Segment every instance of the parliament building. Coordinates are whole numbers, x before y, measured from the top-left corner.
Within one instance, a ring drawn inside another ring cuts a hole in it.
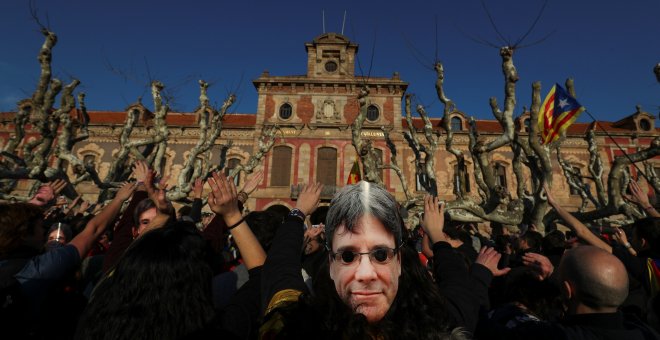
[[[266,71],[252,81],[258,95],[257,112],[248,114],[226,114],[218,144],[234,143],[226,152],[226,170],[246,162],[256,151],[263,126],[278,125],[281,131],[272,149],[264,156],[260,166],[264,171],[264,179],[247,203],[249,210],[260,210],[275,205],[294,207],[300,183],[320,182],[326,185],[321,198],[327,201],[340,188],[346,184],[357,154],[351,142],[351,125],[358,113],[357,93],[366,84],[369,88],[367,116],[361,137],[371,140],[385,164],[389,162],[391,155],[383,137],[382,126],[387,129],[397,149],[397,162],[411,191],[420,190],[414,163],[414,154],[401,134],[409,129],[402,112],[402,100],[408,85],[396,72],[386,77],[364,77],[355,74],[357,44],[340,34],[326,33],[305,44],[307,62],[306,75],[272,75]],[[625,152],[632,153],[648,146],[657,134],[654,116],[639,109],[616,122],[599,121],[595,128],[600,154],[605,166],[605,179],[615,157]],[[93,162],[101,178],[105,177],[119,147],[118,141],[127,112],[90,111],[89,139],[75,145],[74,153],[85,162]],[[170,134],[166,156],[166,167],[173,185],[190,149],[195,145],[199,133],[194,113],[171,113],[167,117]],[[576,123],[568,128],[561,155],[587,178],[589,157],[585,136],[595,123]],[[439,118],[431,119],[435,129],[441,130],[440,147],[435,157],[438,192],[441,199],[452,199],[457,160],[444,149],[444,132]],[[499,184],[514,192],[516,185],[511,166],[512,152],[508,147],[502,147],[491,154]],[[580,196],[570,189],[554,159],[555,166],[553,192],[571,211],[581,204]],[[468,154],[468,113],[456,111],[450,115],[450,124],[454,133],[454,146]],[[383,170],[381,177],[387,189],[401,201],[405,198],[400,180],[393,170]],[[492,140],[503,132],[497,120],[477,120],[476,124],[482,138]],[[2,113],[0,124],[0,145],[5,145],[14,129],[10,113]],[[466,157],[468,177],[464,185],[469,195],[478,196],[474,182],[471,159]],[[144,121],[135,128],[131,137],[136,139],[150,134],[150,125]],[[78,191],[92,197],[98,190],[92,182],[83,182],[77,186]],[[529,113],[516,118],[516,128],[524,136],[529,125]],[[420,132],[424,124],[417,117],[413,124]],[[212,161],[219,161],[219,153],[215,148]],[[245,180],[245,173],[237,179],[241,186]],[[660,160],[655,159],[656,165],[660,171]],[[28,184],[20,184],[19,189],[26,188]],[[615,145],[614,140],[621,146],[623,151]]]

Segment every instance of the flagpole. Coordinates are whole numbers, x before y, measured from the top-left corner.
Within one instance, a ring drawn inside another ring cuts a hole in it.
[[[591,113],[585,108],[584,112],[585,112],[593,119],[596,124],[614,143],[623,153],[624,155],[630,162],[635,168],[639,174],[641,174],[644,179],[657,191],[658,191],[652,183],[645,174],[636,164],[630,157],[628,154],[618,143],[601,125]]]

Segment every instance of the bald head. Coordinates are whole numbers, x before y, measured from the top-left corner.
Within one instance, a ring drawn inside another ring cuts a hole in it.
[[[560,265],[559,272],[561,276],[561,280],[569,282],[573,291],[574,297],[578,302],[594,310],[599,310],[616,308],[622,304],[628,295],[628,277],[626,269],[620,260],[613,255],[599,248],[591,246],[580,246],[565,253]]]

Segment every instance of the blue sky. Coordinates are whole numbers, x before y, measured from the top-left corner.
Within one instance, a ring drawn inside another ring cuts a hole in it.
[[[502,45],[479,0],[449,1],[233,1],[124,1],[41,1],[36,3],[40,16],[60,38],[54,52],[53,67],[55,75],[66,81],[74,76],[83,82],[79,89],[87,93],[87,105],[90,110],[122,110],[142,95],[147,105],[151,105],[147,84],[150,77],[163,81],[174,96],[173,107],[181,111],[191,111],[197,104],[198,93],[197,78],[211,82],[210,95],[213,102],[221,102],[230,91],[236,91],[239,100],[233,112],[250,113],[256,112],[257,96],[251,81],[267,68],[271,75],[305,74],[306,60],[304,44],[323,32],[321,12],[325,10],[325,31],[341,32],[344,9],[347,13],[344,34],[360,45],[359,58],[365,75],[371,67],[371,76],[388,76],[397,70],[417,100],[437,115],[442,109],[434,94],[435,75],[429,68],[436,55],[444,62],[446,76],[445,85],[447,94],[462,111],[478,118],[492,119],[488,99],[494,95],[503,103],[503,84],[498,49],[474,42],[470,37]],[[531,82],[542,81],[544,95],[555,81],[562,85],[567,76],[575,79],[578,100],[600,120],[617,120],[635,111],[635,105],[640,104],[648,112],[657,115],[660,109],[660,85],[655,80],[652,69],[660,60],[660,25],[657,19],[660,8],[659,0],[613,1],[550,1],[533,31],[521,45],[532,43],[550,34],[543,42],[517,50],[514,59],[519,73],[517,115],[530,103]],[[43,39],[29,14],[28,1],[4,0],[0,4],[0,111],[14,110],[16,101],[32,94],[39,71],[36,56]],[[528,30],[543,3],[538,0],[484,0],[502,36],[514,42]],[[591,121],[584,113],[580,121]]]

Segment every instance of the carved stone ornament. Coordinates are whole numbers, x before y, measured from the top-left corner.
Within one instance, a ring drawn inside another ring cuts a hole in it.
[[[340,120],[340,113],[336,106],[335,101],[327,97],[324,101],[319,100],[318,103],[316,115],[316,119],[326,122],[331,121],[336,121]]]

